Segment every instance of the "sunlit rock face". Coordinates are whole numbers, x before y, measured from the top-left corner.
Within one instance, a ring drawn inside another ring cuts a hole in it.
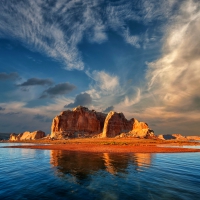
[[[147,124],[143,122],[139,122],[138,120],[134,119],[127,120],[123,113],[118,113],[111,110],[107,115],[103,113],[94,111],[95,110],[90,110],[85,107],[79,106],[71,110],[63,111],[57,116],[53,119],[51,130],[51,136],[49,137],[56,139],[75,138],[80,137],[78,138],[84,137],[82,138],[89,137],[129,137],[150,138],[155,137],[154,133],[150,129]]]
[[[139,121],[135,119],[133,125],[132,129],[129,133],[135,137],[144,138],[154,138],[155,136],[153,131],[149,128],[147,123],[143,122],[139,122]]]
[[[12,133],[10,136],[9,140],[12,141],[20,141],[20,139],[23,133],[20,134]]]
[[[113,111],[109,112],[106,118],[104,125],[103,134],[102,132],[102,137],[128,137],[147,138],[156,138],[153,131],[151,130],[150,129],[147,124],[143,122],[139,122],[139,121],[133,118],[129,120],[128,120],[124,117],[123,113],[117,113]]]
[[[60,139],[66,138],[81,137],[85,137],[93,135],[98,134],[102,131],[104,122],[106,115],[102,113],[99,113],[93,110],[89,110],[88,108],[80,106],[78,106],[71,111],[71,110],[64,111],[53,119],[51,130],[51,138]]]
[[[113,111],[110,111],[107,116],[104,124],[104,128],[103,130],[102,137],[115,137],[121,133],[124,132],[128,132],[132,130],[134,119],[128,120],[124,117],[123,113],[117,113]]]
[[[23,133],[18,134],[12,133],[10,136],[9,140],[12,141],[18,141],[29,140],[33,140],[40,139],[44,137],[45,137],[45,132],[44,132],[40,130],[32,132],[27,131]]]

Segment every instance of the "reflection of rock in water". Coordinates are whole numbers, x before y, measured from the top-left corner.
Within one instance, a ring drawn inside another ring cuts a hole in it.
[[[63,174],[70,174],[74,176],[80,180],[82,180],[88,177],[88,175],[92,174],[100,170],[105,170],[110,173],[113,174],[117,174],[118,172],[125,173],[127,169],[129,164],[134,164],[137,168],[145,166],[145,167],[150,166],[151,162],[151,154],[144,154],[140,153],[132,154],[126,154],[94,153],[84,153],[74,152],[60,151],[52,150],[51,153],[51,161],[50,161],[53,166],[57,167],[58,172],[61,172],[63,176]]]
[[[59,151],[52,150],[51,153],[51,164],[57,167],[59,171],[65,174],[70,174],[76,177],[81,180],[87,178],[87,175],[91,174],[101,169],[105,169],[104,165],[104,161],[101,158],[99,154],[88,154],[75,152]]]
[[[152,154],[148,153],[134,153],[133,156],[133,160],[135,164],[139,167],[150,167],[152,160]]]
[[[130,156],[128,153],[127,155],[121,154],[117,154],[103,153],[103,158],[105,167],[108,172],[112,174],[116,174],[118,172],[125,172],[128,166],[129,158],[130,160]]]

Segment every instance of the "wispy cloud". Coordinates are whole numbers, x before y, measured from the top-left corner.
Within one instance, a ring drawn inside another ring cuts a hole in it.
[[[152,41],[150,40],[142,40],[148,35],[135,33],[131,35],[127,22],[139,22],[145,25],[145,24],[152,23],[153,20],[161,20],[169,18],[172,11],[175,0],[171,0],[167,1],[163,0],[158,2],[154,0],[130,1],[122,0],[118,2],[98,0],[70,0],[56,0],[52,2],[39,0],[35,1],[29,0],[16,1],[18,0],[10,1],[2,0],[0,3],[0,38],[14,38],[19,40],[27,47],[43,53],[50,57],[63,63],[65,68],[69,70],[75,69],[79,70],[83,70],[85,66],[78,45],[82,40],[84,38],[91,42],[101,43],[106,41],[108,38],[107,31],[111,29],[124,38],[124,41],[138,48],[142,45],[142,41]]]
[[[64,63],[66,70],[76,69],[81,70],[84,68],[84,64],[77,46],[82,39],[87,30],[91,30],[92,36],[94,42],[100,42],[106,40],[106,36],[104,33],[105,28],[100,17],[98,15],[98,3],[94,1],[78,1],[74,0],[70,1],[56,1],[52,4],[49,2],[45,2],[41,0],[35,1],[20,1],[8,2],[4,0],[0,2],[0,37],[12,37],[20,40],[28,47],[44,53],[49,56]],[[98,24],[96,20],[97,17]]]
[[[190,103],[194,103],[194,99],[198,99],[199,94],[196,92],[200,90],[200,84],[196,84],[200,81],[200,67],[199,69],[200,61],[199,53],[200,51],[200,40],[198,36],[199,32],[200,14],[199,10],[200,4],[192,1],[186,1],[182,6],[179,15],[175,18],[175,22],[168,30],[165,42],[163,49],[163,56],[155,62],[149,63],[149,70],[147,74],[147,77],[149,81],[149,91],[160,95],[160,97],[166,105],[171,106],[177,106],[182,105],[189,106]]]
[[[110,92],[116,89],[119,85],[119,79],[118,77],[114,75],[109,75],[111,74],[104,72],[106,71],[98,71],[96,70],[91,73],[88,71],[87,70],[86,74],[95,81],[95,85],[94,86],[95,88],[99,88],[101,91],[107,93],[105,92]]]
[[[149,98],[153,95],[155,97],[155,101],[160,105],[159,113],[157,116],[155,105],[147,104],[145,106],[145,113],[150,112],[150,110],[147,111],[147,106],[152,109],[152,115],[154,112],[154,117],[159,116],[167,121],[171,119],[183,119],[187,125],[191,123],[192,120],[196,121],[199,116],[200,106],[200,95],[198,91],[200,91],[200,67],[200,41],[199,34],[200,30],[199,26],[200,22],[200,3],[196,1],[191,0],[183,2],[178,13],[171,22],[170,26],[166,27],[166,33],[163,48],[162,56],[157,60],[148,64],[148,69],[147,74]],[[196,131],[191,125],[191,131]],[[184,118],[187,114],[187,120]]]

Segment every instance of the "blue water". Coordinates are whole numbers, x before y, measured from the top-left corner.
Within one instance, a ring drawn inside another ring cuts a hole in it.
[[[177,200],[181,199],[190,200],[200,199],[200,153],[184,153],[162,154],[144,154],[140,153],[122,154],[98,153],[83,153],[62,151],[50,150],[43,150],[4,148],[0,148],[0,199],[76,199],[105,199],[109,200],[122,199],[134,199],[138,200],[143,199],[147,199],[156,200],[158,199]],[[4,146],[8,144],[0,144],[0,146]]]

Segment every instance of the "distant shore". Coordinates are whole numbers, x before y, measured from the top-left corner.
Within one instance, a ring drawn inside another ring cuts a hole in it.
[[[153,139],[122,138],[118,139],[114,138],[108,138],[104,139],[96,138],[86,138],[82,139],[60,140],[47,140],[42,139],[38,140],[22,141],[16,143],[24,143],[23,146],[19,145],[15,146],[9,146],[6,148],[25,148],[32,149],[55,150],[77,151],[84,152],[94,152],[115,153],[172,153],[195,152],[200,152],[200,149],[190,148],[182,148],[182,146],[191,146],[200,145],[198,142],[181,141],[171,140],[173,141],[151,140]],[[29,145],[29,143],[33,143],[35,145]],[[16,142],[8,142],[12,144]]]

